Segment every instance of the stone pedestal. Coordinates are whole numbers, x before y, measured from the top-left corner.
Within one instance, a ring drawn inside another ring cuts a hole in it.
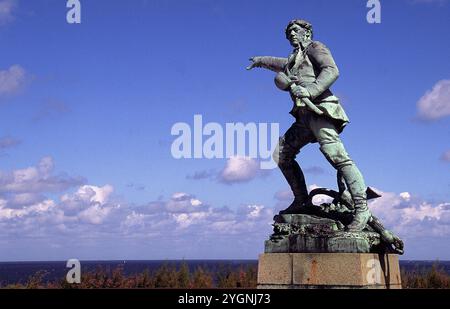
[[[320,288],[359,288],[382,289],[396,289],[401,288],[401,282],[398,255],[394,254],[352,253],[267,253],[260,255],[258,267],[258,288],[279,288],[283,289],[300,288],[306,289],[311,288],[315,289]]]

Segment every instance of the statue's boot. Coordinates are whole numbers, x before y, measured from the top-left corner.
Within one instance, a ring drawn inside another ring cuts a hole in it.
[[[298,200],[296,197],[289,207],[279,212],[280,215],[287,214],[298,214],[303,213],[305,212],[307,207],[305,202],[302,200]]]
[[[295,214],[304,212],[308,199],[308,192],[303,172],[299,165],[295,159],[298,150],[285,143],[283,139],[280,139],[280,143],[274,153],[274,159],[288,183],[294,195],[294,200],[288,208],[279,212],[279,214]]]
[[[362,201],[356,204],[355,205],[355,214],[353,220],[350,224],[346,226],[346,230],[350,232],[359,232],[363,230],[368,222],[372,215],[367,205],[366,201]]]
[[[346,151],[341,141],[337,137],[337,141],[328,143],[326,142],[321,143],[320,149],[330,163],[338,172],[338,181],[339,191],[344,194],[345,186],[351,195],[352,200],[354,204],[355,214],[353,220],[346,228],[349,231],[362,231],[370,219],[371,215],[367,205],[367,201],[366,186],[362,175],[357,167]]]

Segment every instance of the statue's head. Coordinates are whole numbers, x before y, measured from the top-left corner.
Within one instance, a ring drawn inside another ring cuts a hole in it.
[[[286,37],[290,43],[294,47],[299,47],[300,44],[304,44],[312,39],[313,35],[312,24],[305,20],[299,19],[294,20],[290,21],[285,30]]]

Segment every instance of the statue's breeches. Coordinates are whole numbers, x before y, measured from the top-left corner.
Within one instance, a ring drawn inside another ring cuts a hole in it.
[[[299,181],[304,183],[304,177],[302,172],[295,159],[301,148],[307,144],[317,142],[320,144],[321,151],[329,162],[343,177],[350,193],[355,204],[366,203],[366,186],[362,175],[357,167],[346,151],[337,131],[332,121],[326,117],[316,115],[311,112],[305,111],[302,115],[287,131],[280,140],[279,144],[274,153],[274,158],[290,185],[295,195],[299,194],[303,195],[306,185],[298,185]]]

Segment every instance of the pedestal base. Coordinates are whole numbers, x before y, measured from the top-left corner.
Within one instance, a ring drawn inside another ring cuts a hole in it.
[[[392,254],[348,253],[266,253],[260,255],[258,267],[258,288],[278,288],[282,289],[299,288],[347,288],[396,289],[401,288],[401,282],[398,255]]]

